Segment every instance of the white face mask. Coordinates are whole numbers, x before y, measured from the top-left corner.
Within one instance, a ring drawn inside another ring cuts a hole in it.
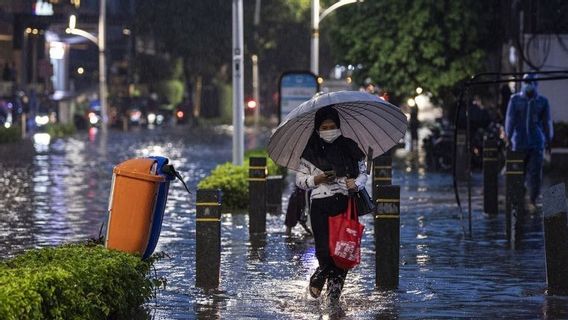
[[[328,143],[332,143],[335,140],[341,135],[341,131],[338,129],[333,129],[331,130],[319,131],[319,134],[320,138],[321,138]]]

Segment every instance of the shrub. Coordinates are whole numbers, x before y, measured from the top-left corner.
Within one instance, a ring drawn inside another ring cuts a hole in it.
[[[244,166],[237,166],[228,162],[217,166],[208,177],[199,182],[198,189],[221,189],[223,192],[222,202],[223,206],[223,211],[236,210],[247,210],[249,200],[248,185],[248,170],[250,157],[267,157],[266,150],[250,150],[245,155]],[[286,168],[279,167],[269,158],[267,159],[268,175],[286,175]]]
[[[61,138],[70,135],[74,134],[76,131],[75,125],[71,124],[61,124],[58,123],[54,124],[47,124],[45,127],[46,132],[50,135],[52,139],[57,138]]]
[[[7,143],[19,141],[21,137],[21,131],[20,127],[16,126],[15,126],[8,128],[3,127],[5,126],[0,126],[0,143]]]
[[[100,245],[94,246],[79,245],[75,244],[52,248],[34,249],[12,259],[0,263],[0,319],[85,319],[130,318],[132,314],[139,313],[143,303],[153,296],[155,288],[160,282],[148,278],[154,260],[142,261],[138,256],[107,249]]]
[[[240,210],[248,208],[248,166],[237,166],[227,162],[216,167],[209,176],[199,182],[198,187],[200,189],[220,189],[223,191],[222,202],[223,211],[232,210]]]

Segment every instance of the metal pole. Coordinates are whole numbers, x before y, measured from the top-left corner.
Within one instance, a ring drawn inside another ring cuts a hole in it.
[[[483,175],[484,187],[483,191],[484,199],[484,212],[491,215],[498,215],[498,178],[499,174],[498,159],[498,145],[497,140],[493,139],[489,140],[485,140],[483,144]]]
[[[311,50],[310,69],[316,76],[319,75],[319,24],[320,4],[320,0],[312,0],[312,8],[311,24],[312,28],[311,33]]]
[[[257,132],[258,132],[258,128],[260,113],[259,89],[259,76],[258,61],[258,57],[255,53],[251,58],[252,62],[252,82],[253,94],[253,98],[256,103],[256,106],[254,112],[254,125]]]
[[[108,118],[107,91],[106,84],[106,70],[105,47],[106,41],[105,32],[106,4],[106,0],[100,0],[100,8],[98,28],[98,37],[99,59],[99,97],[101,105],[102,128],[103,132],[107,132]]]
[[[244,135],[243,131],[244,123],[244,90],[243,67],[244,63],[243,54],[243,4],[242,0],[233,0],[233,6],[232,10],[233,16],[233,99],[233,126],[234,130],[233,139],[233,164],[238,165],[242,165],[244,160]]]

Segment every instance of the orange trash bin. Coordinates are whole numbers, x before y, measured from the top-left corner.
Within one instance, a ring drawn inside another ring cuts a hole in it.
[[[107,230],[105,244],[107,248],[133,253],[143,254],[148,244],[151,231],[152,219],[160,184],[165,181],[165,176],[156,175],[155,160],[147,158],[139,158],[125,161],[114,167],[109,204]]]

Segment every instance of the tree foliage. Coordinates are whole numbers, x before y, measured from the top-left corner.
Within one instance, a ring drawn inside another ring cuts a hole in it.
[[[369,77],[380,85],[388,88],[392,95],[400,99],[414,94],[415,87],[421,87],[433,94],[434,98],[448,99],[451,90],[458,82],[483,69],[485,54],[481,42],[487,31],[483,1],[469,0],[456,1],[446,0],[382,0],[380,1],[366,1],[356,6],[349,6],[337,11],[337,22],[333,30],[333,39],[337,56],[345,63],[364,66],[359,78]]]

